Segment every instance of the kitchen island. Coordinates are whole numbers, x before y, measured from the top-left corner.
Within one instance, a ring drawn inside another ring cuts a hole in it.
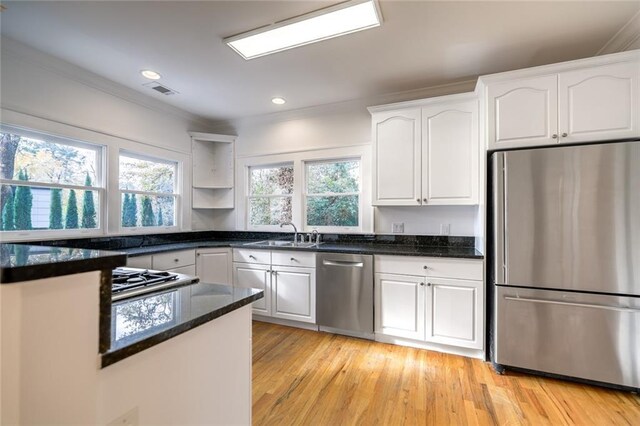
[[[110,304],[110,270],[126,262],[124,254],[104,251],[1,244],[0,301],[0,365],[1,381],[0,408],[2,424],[122,424],[128,422],[132,424],[250,424],[251,417],[251,302],[263,297],[262,291],[203,283],[193,284],[155,294]]]

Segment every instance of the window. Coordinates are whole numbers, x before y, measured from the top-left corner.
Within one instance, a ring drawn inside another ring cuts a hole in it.
[[[305,223],[307,227],[316,228],[360,228],[360,203],[361,199],[360,168],[360,159],[347,159],[345,160],[337,160],[306,163]]]
[[[177,162],[156,159],[122,151],[119,158],[119,176],[121,227],[125,228],[148,227],[175,227],[178,195],[176,191]]]
[[[104,192],[102,169],[102,147],[14,128],[3,126],[0,130],[0,181],[1,185],[0,200],[0,229],[4,232],[17,231],[24,235],[25,231],[50,232],[84,233],[102,230],[101,209]]]
[[[249,228],[257,228],[278,225],[283,222],[292,221],[293,170],[293,164],[249,167],[248,219]]]

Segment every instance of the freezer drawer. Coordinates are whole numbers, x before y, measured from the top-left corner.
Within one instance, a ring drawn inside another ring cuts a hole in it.
[[[495,361],[499,364],[631,387],[640,388],[640,298],[611,296],[558,291],[526,289],[498,286],[496,293],[497,324]]]

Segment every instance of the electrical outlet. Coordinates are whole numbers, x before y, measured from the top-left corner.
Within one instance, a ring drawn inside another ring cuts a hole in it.
[[[404,233],[404,223],[392,223],[392,233]]]
[[[450,235],[450,224],[441,224],[440,229],[440,235],[442,235],[446,236]]]
[[[131,410],[117,418],[111,421],[107,426],[139,426],[139,418],[138,407],[136,407]]]

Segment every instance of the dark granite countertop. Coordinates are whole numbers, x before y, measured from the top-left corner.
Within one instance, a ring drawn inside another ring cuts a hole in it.
[[[248,244],[253,241],[241,240],[218,240],[216,241],[207,241],[175,243],[125,249],[121,250],[129,256],[140,256],[178,250],[201,248],[227,247],[249,249],[288,250],[319,252],[330,252],[360,254],[367,254],[440,257],[484,259],[484,255],[473,247],[427,246],[405,244],[357,243],[346,243],[328,242],[312,247],[289,247]]]
[[[484,256],[473,247],[440,247],[391,244],[387,245],[383,244],[355,244],[333,243],[322,243],[318,246],[306,248],[304,247],[284,247],[261,245],[246,245],[246,242],[241,244],[233,243],[229,245],[234,248],[253,249],[286,250],[321,252],[329,252],[355,254],[367,254],[390,255],[413,256],[444,257],[459,258],[471,258],[482,259]]]
[[[35,245],[11,244],[0,244],[0,283],[5,284],[79,273],[100,270],[111,270],[126,263],[126,255],[122,253],[100,250],[55,247]]]
[[[127,254],[129,256],[140,256],[159,253],[182,250],[202,248],[230,247],[234,245],[241,245],[251,241],[241,240],[215,240],[211,241],[200,241],[190,242],[172,243],[155,245],[121,249],[120,251]]]
[[[196,283],[160,292],[112,303],[111,311],[111,345],[108,351],[102,354],[102,364],[103,368],[130,356],[240,308],[265,296],[263,290],[233,287],[225,285],[202,283]]]

